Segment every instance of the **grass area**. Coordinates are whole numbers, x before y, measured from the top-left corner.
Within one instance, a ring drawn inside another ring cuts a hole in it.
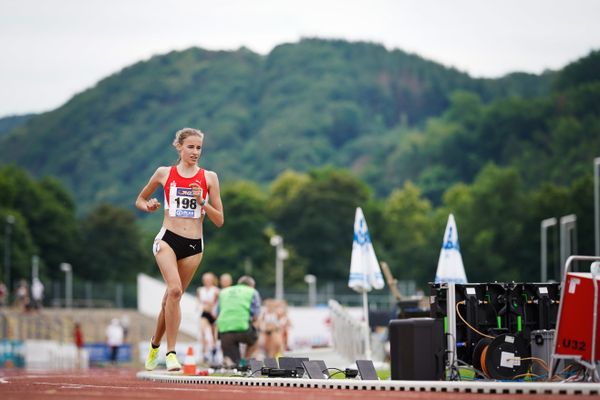
[[[377,374],[380,380],[386,380],[390,379],[391,374],[391,370],[389,369],[379,369],[381,370],[377,370]]]

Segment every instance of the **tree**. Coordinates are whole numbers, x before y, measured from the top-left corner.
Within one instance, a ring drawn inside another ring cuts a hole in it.
[[[106,204],[100,204],[87,214],[81,222],[82,245],[77,260],[74,264],[74,273],[83,279],[105,282],[105,281],[134,282],[138,272],[145,271],[151,263],[149,250],[141,247],[141,236],[135,221],[135,216],[132,211]]]
[[[3,195],[0,201],[0,208],[5,208],[11,210],[22,216],[19,223],[25,237],[30,237],[33,246],[25,246],[31,251],[35,248],[35,252],[28,255],[29,261],[33,255],[38,255],[40,259],[40,275],[54,278],[61,274],[58,268],[60,262],[73,258],[78,248],[78,228],[75,213],[75,205],[68,192],[54,179],[45,178],[37,182],[22,169],[12,166],[0,168],[0,191]]]
[[[306,185],[310,183],[310,177],[306,174],[299,173],[292,170],[286,170],[277,177],[270,185],[268,207],[270,217],[275,219],[279,218],[279,215],[290,201],[297,196],[302,188]]]
[[[307,272],[325,279],[342,279],[347,276],[350,260],[354,215],[356,207],[367,203],[370,197],[370,192],[366,185],[351,174],[345,171],[332,168],[324,168],[311,171],[310,175],[310,181],[301,186],[296,195],[291,198],[282,208],[274,220],[276,230],[281,233],[287,243],[291,244],[302,258],[306,259],[308,266]]]
[[[39,183],[41,201],[37,206],[37,212],[32,215],[30,220],[32,235],[41,252],[40,256],[47,267],[48,275],[53,279],[62,275],[59,266],[61,262],[72,260],[76,255],[80,246],[79,228],[75,213],[75,204],[69,193],[63,188],[59,182],[51,178],[43,178]]]
[[[0,275],[0,281],[4,282],[7,265],[4,265],[6,233],[5,224],[9,215],[13,217],[14,221],[11,226],[10,243],[10,282],[5,282],[11,293],[16,286],[16,282],[20,279],[26,279],[31,277],[31,270],[30,268],[32,255],[39,254],[39,251],[35,244],[28,226],[27,220],[19,211],[12,209],[0,207],[0,241],[3,245],[0,248],[0,260],[2,263],[2,275]]]
[[[245,181],[236,181],[223,186],[221,195],[224,207],[225,223],[221,228],[216,229],[208,219],[204,223],[206,245],[201,266],[203,271],[212,271],[218,274],[228,272],[237,277],[246,274],[255,275],[258,286],[263,285],[266,276],[264,272],[271,253],[268,237],[265,232],[268,222],[266,197],[255,183]]]
[[[596,82],[600,81],[600,49],[592,51],[586,56],[566,66],[563,70],[559,72],[555,79],[553,86],[555,90],[560,91],[575,86],[591,82]]]
[[[489,163],[478,175],[471,186],[459,185],[451,189],[444,197],[444,209],[455,214],[464,264],[468,279],[473,282],[502,281],[517,281],[525,278],[523,273],[526,263],[524,254],[528,251],[523,237],[526,218],[530,211],[519,174],[512,168],[501,168]]]
[[[398,278],[414,279],[422,284],[433,278],[430,272],[435,262],[435,254],[436,246],[430,242],[432,227],[433,229],[431,218],[432,208],[429,201],[421,197],[419,188],[410,182],[407,182],[402,189],[396,189],[391,193],[386,202],[384,212],[386,219],[384,239],[389,265],[394,271],[394,276]]]

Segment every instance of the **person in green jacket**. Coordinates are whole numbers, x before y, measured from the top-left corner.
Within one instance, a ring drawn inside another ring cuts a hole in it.
[[[245,358],[248,358],[256,349],[258,336],[257,331],[254,325],[260,313],[261,298],[258,292],[255,288],[255,282],[252,277],[245,275],[240,277],[236,285],[221,290],[218,302],[218,316],[216,322],[224,358],[225,360],[229,359],[234,365],[238,365],[241,358],[239,347],[240,343],[246,344]]]

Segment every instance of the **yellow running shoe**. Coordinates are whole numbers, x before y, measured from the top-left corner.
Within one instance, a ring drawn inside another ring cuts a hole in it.
[[[150,347],[150,350],[147,356],[145,363],[145,369],[149,371],[153,370],[157,367],[158,363],[158,358],[159,348],[154,348]]]
[[[167,371],[173,372],[174,371],[180,371],[182,367],[177,358],[175,353],[171,353],[166,356],[166,365]]]

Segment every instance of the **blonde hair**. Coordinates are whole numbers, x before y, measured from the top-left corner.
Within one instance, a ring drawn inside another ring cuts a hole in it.
[[[233,283],[233,279],[230,273],[223,273],[220,277],[220,282],[221,287],[223,287],[223,283],[227,283],[229,287]],[[226,282],[223,281],[228,281]]]
[[[208,271],[210,272],[205,272],[202,276],[202,280],[203,282],[205,277],[209,279],[214,286],[217,286],[218,282],[216,275],[212,272]]]
[[[187,127],[180,130],[175,133],[175,137],[172,145],[177,148],[177,145],[183,145],[184,140],[190,136],[194,135],[198,136],[202,141],[204,137],[204,133],[198,129],[190,128]],[[182,159],[178,156],[177,163]]]
[[[200,129],[188,128],[186,127],[176,132],[174,140],[172,144],[176,148],[177,144],[182,145],[185,139],[190,136],[194,135],[199,136],[202,140],[204,137],[204,133],[199,130]]]

